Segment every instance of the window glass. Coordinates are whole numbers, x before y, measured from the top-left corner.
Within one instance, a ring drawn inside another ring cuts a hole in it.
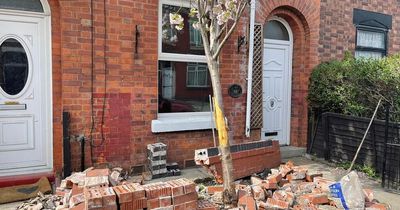
[[[158,83],[159,97],[159,113],[186,112],[203,112],[210,111],[209,97],[212,93],[211,86],[209,82],[208,70],[206,65],[202,63],[179,62],[165,61],[159,61],[159,70],[158,77],[159,85]]]
[[[382,32],[374,32],[370,31],[358,30],[357,37],[357,45],[363,47],[367,47],[383,49],[385,48],[385,34]]]
[[[29,70],[28,61],[26,53],[22,45],[15,39],[9,38],[3,42],[0,46],[0,86],[3,91],[10,95],[16,95],[22,91],[26,84],[28,76]]]
[[[193,54],[198,55],[205,55],[205,54],[201,37],[200,32],[192,27],[193,20],[190,20],[188,15],[189,11],[189,8],[163,4],[162,7],[162,52],[165,53]],[[185,27],[179,31],[172,26],[169,21],[169,14],[177,11],[181,14],[184,19],[184,23]]]
[[[40,0],[0,0],[0,9],[22,10],[25,11],[39,12],[43,13],[44,11],[41,3]]]
[[[287,41],[291,40],[289,38],[289,34],[285,26],[280,22],[275,20],[270,20],[272,21],[268,21],[264,27],[264,38],[267,39],[283,40]]]
[[[382,58],[384,56],[382,52],[366,51],[356,51],[355,56],[357,58],[376,58],[374,59]]]

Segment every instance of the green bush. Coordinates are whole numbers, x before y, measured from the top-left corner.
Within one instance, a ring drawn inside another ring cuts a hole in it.
[[[328,111],[362,117],[371,117],[376,106],[380,98],[384,99],[382,103],[391,105],[391,110],[400,114],[400,55],[395,55],[381,59],[355,59],[347,54],[346,58],[340,61],[335,60],[318,65],[313,71],[310,78],[308,99],[309,105],[313,111],[319,113]],[[384,119],[385,113],[382,105],[378,113],[378,118]],[[392,120],[400,121],[400,115],[392,115]]]

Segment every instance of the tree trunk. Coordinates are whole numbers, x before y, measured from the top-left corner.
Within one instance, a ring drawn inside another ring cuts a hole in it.
[[[212,82],[213,90],[214,97],[215,117],[216,128],[218,132],[219,145],[219,149],[221,156],[221,160],[223,176],[223,183],[224,187],[223,196],[223,200],[224,204],[231,204],[236,205],[237,199],[233,175],[233,167],[232,158],[230,150],[230,135],[228,135],[228,128],[227,123],[225,120],[225,116],[223,103],[222,88],[221,88],[219,67],[218,63],[216,59],[208,58],[207,62]]]

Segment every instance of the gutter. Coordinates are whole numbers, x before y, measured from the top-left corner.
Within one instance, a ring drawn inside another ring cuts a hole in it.
[[[246,112],[246,118],[245,133],[246,137],[250,137],[250,126],[251,110],[251,106],[252,86],[253,64],[254,46],[254,35],[255,15],[255,0],[251,0],[250,7],[250,30],[249,45],[249,49],[248,70],[248,74],[247,80],[248,82],[247,87],[247,91]]]

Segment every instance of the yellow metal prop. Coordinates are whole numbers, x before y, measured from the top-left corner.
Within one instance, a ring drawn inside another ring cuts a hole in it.
[[[224,117],[222,113],[222,111],[217,101],[214,98],[213,102],[214,102],[215,111],[215,115],[216,129],[218,130],[219,144],[221,146],[227,146],[228,144],[228,138],[227,129],[225,123]]]

